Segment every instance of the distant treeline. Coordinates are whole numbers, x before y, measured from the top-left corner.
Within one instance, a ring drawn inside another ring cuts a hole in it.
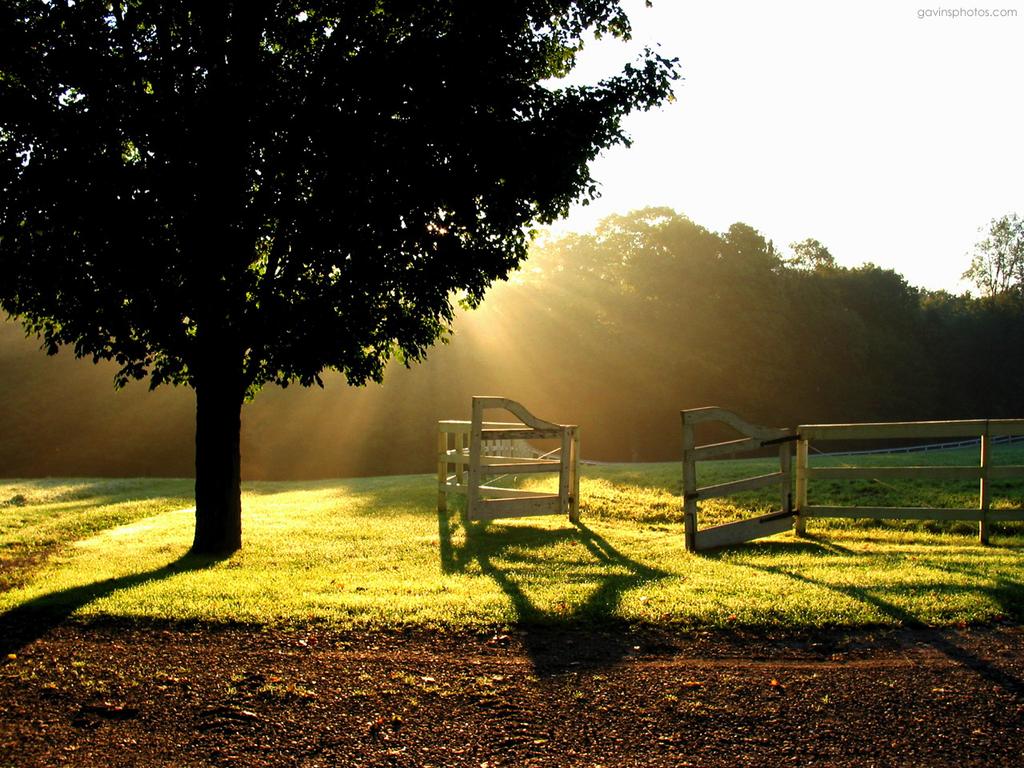
[[[820,242],[805,240],[788,260],[752,227],[737,223],[724,233],[714,233],[666,208],[607,218],[594,233],[542,241],[511,281],[495,286],[482,308],[459,316],[452,341],[435,349],[426,364],[408,370],[393,364],[383,385],[353,391],[338,377],[329,377],[326,390],[269,390],[245,408],[243,431],[243,474],[250,479],[302,478],[430,471],[438,418],[467,418],[471,394],[499,394],[518,399],[543,418],[582,425],[583,456],[603,460],[665,460],[679,457],[679,409],[718,404],[762,424],[1024,416],[1024,301],[1019,290],[981,299],[913,288],[896,272],[868,264],[852,269],[837,266]],[[61,356],[48,359],[10,323],[0,327],[0,475],[188,475],[192,460],[192,397],[184,390],[148,392],[137,384],[118,394],[111,389],[112,369]]]
[[[678,408],[714,404],[729,408],[756,422],[780,425],[833,421],[904,420],[1024,416],[1024,303],[1019,290],[981,299],[913,288],[896,272],[869,264],[854,268],[838,267],[825,247],[812,239],[796,245],[796,257],[787,260],[755,229],[739,223],[717,234],[668,209],[651,209],[605,220],[594,234],[568,236],[536,250],[529,263],[525,281],[501,296],[508,313],[524,330],[528,327],[557,370],[579,374],[579,390],[589,403],[587,418],[597,423],[601,410],[614,414],[631,441],[633,458],[672,455],[665,442],[678,439],[666,423]]]

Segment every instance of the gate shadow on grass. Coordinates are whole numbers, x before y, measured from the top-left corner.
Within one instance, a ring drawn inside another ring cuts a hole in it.
[[[515,627],[536,670],[542,674],[556,674],[569,668],[603,667],[617,663],[633,649],[628,626],[616,613],[623,593],[642,584],[664,578],[669,574],[628,557],[583,523],[576,523],[570,528],[549,529],[522,525],[496,527],[487,522],[467,522],[464,513],[460,515],[460,525],[465,529],[465,542],[459,546],[453,543],[450,513],[438,513],[441,568],[444,573],[461,573],[474,564],[498,585],[508,598],[516,615]],[[553,544],[580,544],[588,553],[572,564],[566,574],[556,576],[572,583],[597,582],[597,586],[582,603],[571,605],[567,599],[546,610],[538,606],[529,596],[524,579],[515,575],[525,570],[557,567],[552,560],[535,553]]]
[[[871,588],[829,583],[780,566],[755,565],[743,563],[744,567],[788,578],[806,585],[828,590],[874,607],[904,628],[914,631],[914,641],[925,643],[952,660],[964,666],[1019,699],[1024,699],[1024,681],[1017,675],[1000,668],[958,643],[955,630],[930,627],[913,614],[873,592]],[[1002,576],[996,576],[996,586],[983,586],[968,588],[990,595],[1015,622],[1020,622],[1024,585]],[[936,592],[962,591],[966,588],[942,583],[927,585]],[[853,553],[849,550],[836,546],[821,546],[823,552],[844,556]],[[785,551],[794,551],[785,543],[771,543]],[[990,574],[973,571],[979,577],[992,578]]]
[[[116,591],[163,579],[181,573],[206,569],[226,558],[186,554],[176,560],[158,568],[57,591],[38,596],[0,614],[0,658],[16,652],[58,626],[71,616],[76,610],[95,600],[108,596]]]

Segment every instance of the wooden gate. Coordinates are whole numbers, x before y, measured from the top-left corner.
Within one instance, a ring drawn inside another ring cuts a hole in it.
[[[1024,419],[1013,419],[801,425],[794,430],[753,426],[723,408],[711,407],[682,411],[685,544],[688,551],[699,551],[739,543],[785,531],[792,526],[798,535],[804,533],[807,518],[847,518],[978,521],[980,543],[988,544],[990,521],[1024,521],[1024,509],[991,509],[990,480],[1024,477],[1024,465],[992,465],[991,440],[1024,434]],[[885,507],[863,506],[827,506],[810,504],[808,487],[811,479],[850,480],[908,478],[979,481],[978,505],[971,508]],[[810,467],[809,462],[810,440],[844,440],[944,439],[976,437],[980,448],[979,464],[968,466]],[[698,530],[698,501],[776,484],[780,484],[781,510],[745,520]],[[695,462],[758,449],[779,443],[780,472],[698,488]],[[716,444],[695,446],[695,425],[708,422],[726,423],[746,437]],[[793,504],[791,443],[797,442],[795,478],[797,504]]]
[[[518,402],[506,398],[474,396],[472,400],[472,417],[470,421],[440,421],[438,435],[438,512],[447,511],[447,495],[454,493],[465,495],[468,520],[487,520],[538,515],[566,514],[571,522],[577,522],[579,514],[579,428],[574,425],[560,425],[537,418]],[[550,493],[491,485],[498,476],[558,472],[558,493]],[[526,440],[559,440],[559,447],[550,453],[536,456]],[[518,418],[518,422],[487,422],[483,420],[484,411],[501,408]]]
[[[795,430],[751,425],[732,412],[716,407],[681,410],[683,434],[683,474],[685,545],[688,551],[700,551],[744,542],[785,531],[794,525],[792,494],[792,445],[798,438]],[[698,501],[703,500],[778,484],[780,491],[780,510],[757,517],[698,530]],[[703,487],[697,487],[696,465],[698,461],[757,450],[774,445],[779,445],[779,472]],[[699,446],[695,445],[695,425],[710,422],[724,423],[745,436],[740,439]]]

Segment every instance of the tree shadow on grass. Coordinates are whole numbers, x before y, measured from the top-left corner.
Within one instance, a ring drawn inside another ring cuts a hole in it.
[[[995,581],[993,585],[962,586],[945,582],[914,585],[916,589],[926,589],[939,594],[957,594],[968,590],[986,595],[999,605],[1002,613],[1017,623],[1024,622],[1024,584],[1002,573],[985,570],[960,563],[953,565],[932,559],[926,564],[930,568],[942,570],[958,576],[972,575],[980,582]],[[785,555],[806,554],[844,556],[860,556],[864,554],[835,543],[826,536],[808,535],[793,540],[771,540],[752,542],[727,549],[705,553],[706,557],[725,558],[744,551],[767,555]],[[811,579],[798,571],[778,565],[754,565],[745,561],[741,565],[777,574],[829,589],[861,602],[870,604],[902,626],[910,628],[923,628],[928,626],[915,615],[884,599],[870,588],[853,585],[837,585]]]
[[[744,562],[745,567],[788,578],[807,585],[832,591],[857,601],[871,605],[902,627],[914,631],[914,641],[926,643],[952,660],[966,667],[1019,699],[1024,699],[1024,681],[1017,675],[996,666],[990,661],[980,657],[959,640],[955,631],[938,629],[930,627],[914,614],[887,600],[870,588],[851,585],[830,583],[781,566],[754,565]],[[1016,606],[1016,615],[1007,610],[1007,614],[1020,622],[1021,597],[1024,593],[1024,586],[1016,581],[999,576],[995,586],[975,587],[968,588],[989,594],[1003,607]],[[929,590],[941,593],[961,592],[964,588],[940,582],[926,585]],[[923,586],[918,584],[914,587],[919,589]]]
[[[981,581],[995,582],[990,585],[974,587],[975,591],[983,592],[999,605],[1001,613],[1008,619],[1019,625],[1024,622],[1024,583],[1003,573],[983,570],[972,566],[960,564],[956,566],[939,563],[933,563],[929,566],[957,575],[970,575]]]
[[[697,552],[699,556],[709,559],[724,559],[734,555],[747,553],[770,556],[793,556],[808,555],[823,556],[832,555],[847,556],[856,554],[853,550],[835,543],[825,536],[807,534],[799,537],[777,539],[773,538],[751,541],[741,544]]]
[[[95,600],[108,596],[116,591],[167,578],[180,573],[206,569],[221,561],[225,557],[186,554],[176,560],[158,568],[57,591],[38,596],[0,614],[0,658],[16,652],[60,625],[77,610]]]
[[[438,513],[441,568],[444,573],[462,573],[473,565],[496,583],[508,598],[516,616],[515,627],[536,670],[541,674],[556,674],[570,668],[602,667],[617,663],[634,648],[627,624],[616,613],[622,597],[628,591],[648,582],[664,578],[670,574],[634,560],[581,522],[567,528],[552,529],[520,525],[510,526],[479,522],[467,522],[463,513],[460,522],[465,532],[465,542],[457,546],[453,541],[450,513]],[[537,605],[529,594],[530,570],[546,578],[545,571],[558,566],[567,566],[559,576],[569,584],[598,583],[583,602],[574,604],[568,598],[547,609]],[[559,561],[537,554],[539,550],[558,544],[579,544],[587,554]]]

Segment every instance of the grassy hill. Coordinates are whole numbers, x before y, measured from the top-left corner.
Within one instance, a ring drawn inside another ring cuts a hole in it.
[[[457,510],[438,516],[434,478],[423,475],[296,483],[248,483],[244,492],[244,549],[227,560],[203,560],[186,555],[192,532],[191,480],[33,480],[0,482],[0,611],[86,617],[110,616],[284,625],[321,621],[337,626],[386,626],[491,627],[521,622],[626,621],[676,625],[733,625],[793,627],[938,624],[1024,618],[1024,529],[1016,524],[994,527],[993,548],[978,547],[973,524],[811,521],[808,539],[795,539],[791,533],[711,554],[691,555],[683,549],[678,464],[586,466],[581,488],[582,524],[574,527],[558,517],[466,525]],[[866,494],[873,504],[970,506],[976,502],[976,483],[866,482],[812,486],[812,500],[822,503],[862,503]],[[718,522],[768,506],[768,498],[749,493],[734,504],[703,505],[702,522]],[[701,484],[767,470],[768,462],[753,460],[702,464]],[[1022,507],[1024,483],[999,483],[993,496],[996,507]],[[929,462],[971,463],[976,449],[928,455]],[[1000,448],[999,463],[1024,463],[1024,446]],[[869,467],[877,456],[831,459]],[[884,462],[921,463],[921,456],[885,457]]]

